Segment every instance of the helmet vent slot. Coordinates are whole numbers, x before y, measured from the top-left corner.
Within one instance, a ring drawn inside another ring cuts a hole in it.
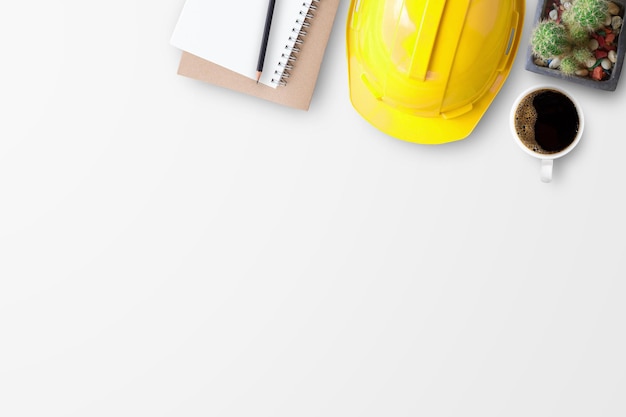
[[[512,28],[510,34],[505,52],[505,56],[509,54],[515,38],[515,28]]]

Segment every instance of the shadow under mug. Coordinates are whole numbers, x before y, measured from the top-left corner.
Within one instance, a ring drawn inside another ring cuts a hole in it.
[[[564,156],[573,150],[579,142],[582,136],[584,128],[584,118],[582,109],[577,101],[568,93],[562,89],[553,86],[542,85],[532,87],[521,93],[515,101],[511,110],[510,125],[515,142],[528,154],[541,160],[541,181],[550,182],[552,178],[554,160]],[[551,134],[569,136],[564,141],[564,146],[555,145],[556,149],[545,149],[539,144],[545,140],[541,135],[551,136]],[[534,100],[538,97],[543,97],[546,102],[540,105]],[[576,120],[572,120],[572,114],[575,110]],[[548,126],[543,125],[546,119],[548,119]],[[549,125],[550,121],[554,122],[553,126]],[[537,124],[541,121],[542,125]]]

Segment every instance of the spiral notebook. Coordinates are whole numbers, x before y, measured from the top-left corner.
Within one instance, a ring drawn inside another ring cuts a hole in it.
[[[172,44],[183,51],[178,70],[179,74],[292,107],[307,110],[309,105],[340,0],[277,0],[261,83],[256,85],[255,77],[260,38],[264,22],[267,2],[259,0],[218,2],[211,0],[188,0],[185,4],[171,40]],[[242,15],[241,10],[249,5],[253,6]]]

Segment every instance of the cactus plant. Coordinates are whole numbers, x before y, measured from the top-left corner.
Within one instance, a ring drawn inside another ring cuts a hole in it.
[[[580,64],[584,64],[590,60],[594,58],[593,54],[588,48],[584,47],[577,47],[572,50],[572,54],[571,55],[575,62],[579,63]]]
[[[609,7],[607,0],[575,0],[572,4],[571,13],[568,13],[568,19],[571,18],[573,22],[581,27],[591,31],[595,30],[601,27],[607,16]]]
[[[576,71],[580,68],[579,64],[573,56],[568,56],[562,59],[559,67],[562,73],[568,75],[574,75]]]
[[[572,20],[571,23],[568,23],[571,14],[571,9],[563,13],[563,20],[566,24],[568,29],[570,39],[572,43],[579,45],[585,45],[589,42],[590,33],[587,29],[577,24]]]
[[[560,55],[564,53],[568,45],[568,39],[565,26],[562,25],[550,20],[544,20],[537,25],[532,34],[531,39],[531,45],[535,54],[544,59],[549,59]]]

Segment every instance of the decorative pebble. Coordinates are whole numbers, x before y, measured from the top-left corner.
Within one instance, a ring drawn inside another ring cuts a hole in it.
[[[611,15],[618,15],[620,11],[620,9],[618,5],[613,2],[609,2],[608,5],[608,10]]]
[[[567,1],[563,3],[563,6],[565,10],[569,10],[572,6],[572,3],[568,1]]]
[[[612,16],[610,14],[606,14],[608,15],[605,17],[604,25],[606,26],[610,26],[612,21]]]
[[[534,61],[535,65],[542,67],[546,67],[547,66],[547,62],[544,60],[540,58],[536,58]]]
[[[602,80],[604,76],[604,72],[602,67],[601,66],[597,66],[599,67],[594,68],[591,75],[592,78],[598,81],[600,81]]]
[[[587,69],[578,69],[580,70],[576,70],[575,73],[578,76],[584,77],[588,76],[589,72]]]
[[[622,23],[622,18],[619,16],[613,16],[611,20],[611,26],[612,26],[614,30],[618,30],[621,27]]]
[[[560,68],[559,67],[561,62],[560,58],[557,57],[553,59],[549,62],[549,68],[554,69]]]
[[[558,16],[558,11],[554,9],[550,11],[549,16],[551,20],[557,20]]]
[[[595,51],[599,46],[599,42],[595,39],[591,39],[589,42],[589,48],[591,51]]]
[[[593,58],[589,58],[585,63],[585,66],[589,68],[594,67],[596,64],[597,60]]]
[[[617,58],[617,54],[616,51],[612,50],[608,52],[608,58],[612,63],[616,63]]]
[[[608,52],[603,50],[596,50],[594,56],[598,59],[602,59],[607,57],[608,56]]]
[[[612,68],[612,64],[610,60],[607,58],[606,58],[602,60],[601,65],[605,70],[608,70]]]
[[[615,39],[615,35],[614,33],[610,33],[606,35],[605,42],[609,44],[613,42]]]

